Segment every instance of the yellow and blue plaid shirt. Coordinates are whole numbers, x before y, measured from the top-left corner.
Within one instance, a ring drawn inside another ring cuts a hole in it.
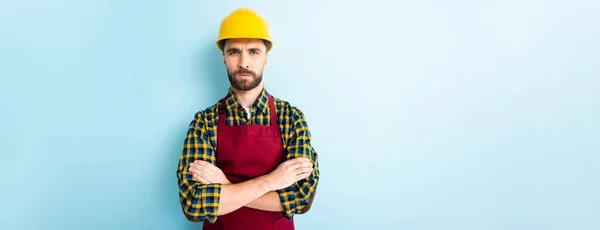
[[[221,102],[219,101],[214,105],[196,113],[194,118],[189,125],[177,171],[180,201],[183,209],[189,218],[199,221],[207,220],[213,224],[217,219],[217,212],[220,198],[221,184],[204,184],[194,179],[192,174],[188,170],[189,164],[196,160],[203,160],[216,165],[216,157],[218,114],[217,109]],[[277,191],[286,217],[290,218],[304,208],[314,195],[319,178],[318,157],[316,152],[311,145],[311,137],[307,122],[301,110],[287,102],[273,96],[276,112],[283,141],[284,153],[284,160],[300,157],[310,158],[315,168],[310,176],[295,183],[290,187]],[[251,109],[252,116],[248,119],[246,112],[237,101],[230,88],[225,98],[226,118],[226,125],[237,125],[250,124],[269,125],[270,121],[267,91],[264,88]]]

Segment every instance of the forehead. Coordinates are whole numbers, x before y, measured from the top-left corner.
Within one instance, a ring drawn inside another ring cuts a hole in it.
[[[243,48],[247,49],[252,48],[256,48],[265,49],[265,45],[263,41],[259,39],[252,39],[240,38],[238,39],[228,39],[225,44],[226,49],[227,48]]]

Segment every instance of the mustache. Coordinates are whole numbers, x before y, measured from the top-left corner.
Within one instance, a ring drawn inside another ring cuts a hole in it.
[[[256,72],[255,74],[253,71],[246,69],[240,69],[233,72],[234,75],[239,74],[250,74],[254,76],[256,76]]]

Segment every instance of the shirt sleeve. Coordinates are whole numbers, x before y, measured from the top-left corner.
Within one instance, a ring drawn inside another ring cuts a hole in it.
[[[311,139],[310,131],[308,127],[307,122],[302,112],[298,109],[293,107],[292,127],[290,137],[288,140],[288,144],[285,150],[286,158],[291,159],[301,157],[305,157],[309,159],[313,165],[313,171],[309,177],[298,181],[289,187],[278,191],[285,215],[288,218],[292,218],[294,214],[300,213],[301,210],[309,204],[315,194],[316,186],[320,177],[318,163],[318,155],[310,143]]]
[[[185,138],[183,150],[180,157],[177,172],[180,202],[184,213],[188,220],[197,222],[207,220],[213,224],[217,219],[218,206],[220,198],[221,184],[204,184],[194,179],[192,173],[189,172],[189,164],[196,160],[201,160],[216,164],[214,152],[214,149],[210,142],[209,137],[204,124],[204,120],[203,112],[198,112],[193,121],[189,124],[186,138]]]

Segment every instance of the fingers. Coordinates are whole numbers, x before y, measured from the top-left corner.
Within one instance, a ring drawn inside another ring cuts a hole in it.
[[[312,164],[308,158],[300,157],[301,158],[296,158],[286,161],[287,165],[284,166],[289,167],[293,169],[300,167],[305,167],[312,166]]]
[[[312,171],[313,167],[313,165],[309,162],[298,162],[300,163],[296,163],[290,167],[290,171],[294,171],[297,175],[298,174],[305,172],[308,172]]]
[[[211,173],[212,174],[216,174],[216,173],[219,169],[214,165],[210,163],[203,161],[198,160],[190,164],[190,169],[193,168],[199,170],[203,170]]]
[[[301,157],[297,158],[294,158],[286,161],[281,165],[285,166],[289,166],[293,165],[297,163],[305,162],[309,162],[311,161],[307,158]]]
[[[210,184],[215,183],[216,180],[215,180],[213,176],[204,171],[191,171],[194,179],[201,182],[205,184]]]
[[[212,168],[208,166],[204,165],[200,165],[192,164],[190,166],[190,172],[197,172],[195,173],[203,172],[207,174],[211,177],[215,176],[216,175],[216,171]]]
[[[204,184],[211,184],[211,181],[210,181],[206,179],[200,175],[198,174],[194,174],[193,177],[195,180],[199,181]]]
[[[297,157],[299,158],[294,158],[287,161],[288,162],[291,164],[306,162],[310,162],[310,159],[309,159],[305,157]]]
[[[190,164],[188,171],[192,173],[193,174],[193,178],[203,183],[207,184],[214,183],[212,182],[216,180],[214,178],[216,174],[212,168],[209,166],[213,165],[207,162],[199,161],[195,161],[194,163]]]
[[[311,166],[307,166],[303,167],[299,167],[297,168],[293,171],[294,175],[304,174],[308,173],[308,174],[312,173],[313,169],[313,167]]]
[[[211,163],[206,161],[200,160],[196,160],[191,164],[204,165],[211,165],[215,166]]]
[[[311,172],[305,172],[303,173],[297,174],[295,177],[296,181],[298,181],[306,178],[310,176],[311,174]]]
[[[203,183],[209,184],[212,183],[213,179],[211,175],[205,171],[193,169],[193,168],[189,170],[191,172],[194,179]]]
[[[190,164],[191,167],[192,165],[195,166],[211,168],[216,168],[218,167],[213,164],[205,161],[199,160],[197,160]]]

